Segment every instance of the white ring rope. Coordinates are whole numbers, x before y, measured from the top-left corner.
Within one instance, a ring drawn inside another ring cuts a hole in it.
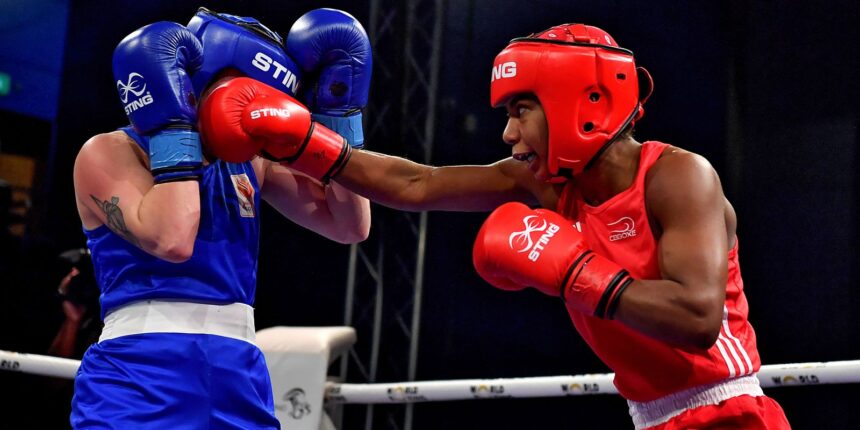
[[[332,403],[403,403],[498,398],[552,397],[599,394],[618,394],[613,384],[614,373],[560,376],[486,379],[449,380],[362,384],[326,382],[325,401]],[[763,365],[757,375],[763,388],[802,385],[860,383],[860,360]],[[0,369],[25,373],[73,379],[80,364],[78,360],[0,350]]]
[[[364,384],[347,384],[328,382],[326,386],[326,401],[333,403],[401,403],[499,398],[559,397],[564,396],[618,393],[613,383],[614,373],[565,376],[489,379],[451,380]],[[849,361],[818,362],[770,365],[763,365],[757,375],[763,388],[786,386],[855,383],[860,382],[860,359]]]
[[[70,379],[74,378],[80,364],[79,360],[70,359],[48,356],[13,352],[0,350],[0,369],[5,370]]]

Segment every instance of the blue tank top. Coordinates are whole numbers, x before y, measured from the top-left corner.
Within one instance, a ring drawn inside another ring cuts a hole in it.
[[[191,259],[182,263],[173,263],[157,258],[134,246],[104,225],[92,230],[84,229],[101,293],[100,299],[102,318],[113,309],[131,302],[148,299],[168,299],[219,304],[239,302],[252,305],[255,294],[259,239],[259,187],[251,162],[237,164],[217,160],[205,167],[200,186],[201,213],[200,222]],[[124,131],[148,153],[149,139],[136,133],[129,127],[122,127]]]

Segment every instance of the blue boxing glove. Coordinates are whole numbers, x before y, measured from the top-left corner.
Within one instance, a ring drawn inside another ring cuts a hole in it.
[[[291,28],[286,41],[287,52],[298,64],[306,74],[316,77],[307,81],[316,83],[305,92],[306,103],[313,113],[313,119],[342,135],[353,147],[361,148],[364,143],[361,111],[367,104],[372,68],[372,53],[369,39],[360,22],[347,13],[336,9],[321,8],[310,11],[298,19]]]
[[[201,67],[203,56],[203,49],[197,38],[181,24],[170,22],[158,22],[143,27],[126,36],[117,46],[113,55],[113,71],[120,97],[127,115],[136,132],[150,137],[149,142],[150,168],[156,183],[186,180],[198,180],[202,175],[203,154],[199,136],[195,129],[197,119],[194,93],[189,75]]]
[[[284,92],[294,97],[298,97],[301,78],[301,72],[296,64],[284,51],[284,44],[281,36],[264,25],[257,19],[216,12],[201,7],[186,27],[203,43],[204,59],[200,70],[192,75],[192,83],[198,96],[225,70],[233,70]]]

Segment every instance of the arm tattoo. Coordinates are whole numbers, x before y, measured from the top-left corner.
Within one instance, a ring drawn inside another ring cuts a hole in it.
[[[96,197],[91,194],[91,197],[106,216],[106,224],[110,229],[124,238],[135,246],[140,247],[140,244],[138,240],[130,231],[125,223],[122,211],[118,205],[119,197],[115,196],[111,196],[110,201],[101,201]]]

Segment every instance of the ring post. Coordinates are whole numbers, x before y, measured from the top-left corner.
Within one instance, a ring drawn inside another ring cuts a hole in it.
[[[355,330],[351,327],[289,327],[279,326],[261,330],[256,333],[256,343],[264,354],[270,374],[274,396],[275,414],[282,428],[300,430],[334,430],[334,426],[330,418],[324,412],[324,394],[328,368],[333,361],[347,352],[356,340]]]

